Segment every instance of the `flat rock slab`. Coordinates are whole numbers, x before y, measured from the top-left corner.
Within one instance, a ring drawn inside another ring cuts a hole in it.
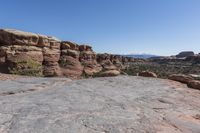
[[[69,79],[61,78],[24,78],[4,81],[0,81],[0,133],[200,133],[200,91],[187,88],[185,85],[173,81],[151,78],[124,76],[117,77],[109,77],[71,81]]]

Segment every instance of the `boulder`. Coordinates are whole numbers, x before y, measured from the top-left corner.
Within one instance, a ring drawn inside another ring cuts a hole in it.
[[[50,37],[52,36],[48,37],[49,38],[50,46],[51,49],[59,49],[60,50],[61,45],[61,41],[58,39],[54,37]]]
[[[192,80],[187,83],[188,87],[195,89],[196,89],[200,90],[200,81],[194,80]]]
[[[119,59],[114,59],[116,60],[113,60],[113,65],[117,67],[117,69],[124,69],[124,65],[122,64],[123,63],[118,60]]]
[[[61,44],[61,50],[69,49],[78,51],[79,49],[79,45],[73,42],[67,41],[62,41]]]
[[[157,78],[157,77],[156,73],[147,71],[141,71],[143,72],[139,72],[138,76],[149,77]]]
[[[27,32],[11,29],[1,29],[0,32],[0,44],[5,45],[23,45],[30,46],[47,47],[60,48],[60,40],[54,37],[51,37],[43,35]]]
[[[113,63],[109,60],[105,60],[100,63],[102,66],[104,71],[105,70],[117,70],[117,67],[113,65]]]
[[[97,62],[100,63],[103,61],[108,60],[110,60],[110,55],[106,53],[102,54],[97,54]]]
[[[79,47],[79,51],[92,51],[92,47],[87,45],[80,45]]]
[[[170,75],[169,78],[171,80],[177,81],[182,83],[186,83],[186,84],[193,80],[194,79],[190,76],[181,74],[172,74],[174,75]]]
[[[79,59],[79,56],[80,52],[76,50],[68,49],[66,50],[62,50],[61,52],[61,56],[70,56],[74,58]]]
[[[83,62],[85,63],[81,62],[84,67],[83,71],[86,75],[91,76],[95,74],[96,73],[100,72],[102,69],[101,65],[96,62],[96,60],[92,60],[94,61],[85,61]]]
[[[4,44],[5,45],[31,45],[35,46],[37,45],[39,40],[39,36],[37,34],[26,32],[21,31],[12,29],[1,29],[0,32],[0,43]]]
[[[69,44],[65,42],[61,42],[61,50],[63,50],[70,49],[70,45]]]
[[[107,76],[116,76],[120,75],[120,71],[116,70],[106,70],[108,71],[101,72],[99,76],[105,77],[104,76],[106,77]]]

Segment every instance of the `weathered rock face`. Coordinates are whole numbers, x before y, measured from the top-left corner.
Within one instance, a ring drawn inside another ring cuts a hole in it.
[[[59,44],[59,40],[57,38],[53,37],[46,36],[32,33],[28,32],[18,31],[20,30],[8,29],[1,29],[0,32],[0,44],[5,45],[21,45],[32,46],[43,47],[60,48]]]
[[[61,72],[58,61],[59,61],[60,57],[60,50],[57,49],[43,48],[43,52],[44,60],[43,64],[44,66],[43,74],[46,76],[60,76],[62,75]]]
[[[50,37],[42,35],[26,32],[16,30],[8,29],[2,29],[4,30],[0,30],[0,43],[1,58],[3,57],[6,65],[8,69],[9,73],[19,74],[26,75],[40,76],[44,75],[45,76],[55,76],[60,75],[59,72],[59,67],[58,63],[60,51],[60,41],[54,37]]]
[[[84,74],[91,76],[95,74],[96,73],[100,72],[102,70],[102,66],[101,65],[97,63],[96,58],[96,54],[92,49],[90,46],[86,45],[80,45],[79,48],[80,52],[80,56],[79,59],[84,68]]]
[[[91,46],[85,45],[79,45],[75,43],[67,41],[61,41],[55,37],[51,37],[43,35],[26,32],[10,29],[0,29],[0,71],[5,71],[6,70],[10,73],[20,74],[25,75],[42,76],[65,76],[73,78],[79,78],[83,75],[92,76],[97,73],[104,72],[104,75],[119,75],[121,68],[122,70],[127,62],[134,61],[130,58],[118,55],[102,54],[98,55],[93,51]]]
[[[81,76],[82,74],[83,68],[80,62],[79,61],[79,57],[80,53],[79,51],[78,44],[70,42],[64,41],[65,42],[61,42],[61,52],[60,63],[59,61],[63,75],[71,78],[77,78]]]
[[[42,51],[41,49],[34,46],[27,46],[11,45],[13,46],[9,46],[9,48],[6,52],[6,61],[5,61],[8,67],[9,72],[15,74],[28,75],[41,76],[42,74],[42,68],[43,56]]]
[[[157,75],[155,73],[147,71],[142,71],[144,72],[141,72],[137,75],[139,76],[148,77],[152,77],[157,78]]]

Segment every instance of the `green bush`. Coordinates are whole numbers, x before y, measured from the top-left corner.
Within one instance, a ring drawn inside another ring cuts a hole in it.
[[[21,75],[34,76],[40,76],[44,75],[42,73],[42,65],[43,64],[39,63],[38,62],[28,58],[29,59],[23,60],[19,60],[15,61],[15,62],[13,66],[8,68],[10,73],[13,74]]]

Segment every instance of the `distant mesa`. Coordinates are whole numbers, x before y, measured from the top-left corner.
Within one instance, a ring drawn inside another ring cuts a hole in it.
[[[181,52],[177,55],[175,56],[178,58],[185,58],[190,56],[194,56],[196,54],[192,51],[185,51]]]
[[[124,56],[128,57],[137,58],[145,59],[155,57],[161,57],[157,55],[147,54],[129,54]]]

